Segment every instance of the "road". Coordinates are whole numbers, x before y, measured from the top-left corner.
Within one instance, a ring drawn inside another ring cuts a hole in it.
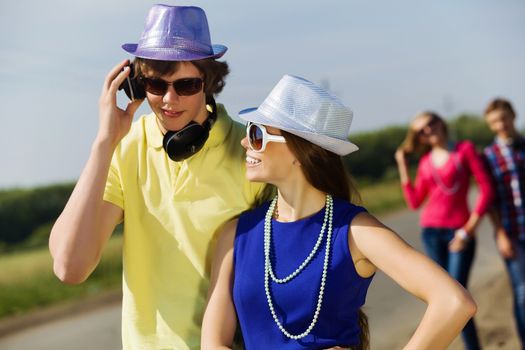
[[[89,350],[93,349],[104,350],[120,349],[120,304],[115,304],[50,321],[41,325],[10,334],[0,339],[0,350],[51,350],[64,349]],[[510,309],[510,294],[499,281],[505,277],[504,267],[496,251],[488,223],[484,220],[478,233],[479,240],[475,263],[472,273],[469,287],[479,305],[478,314],[480,318],[478,325],[485,349],[514,349],[518,348],[515,332],[512,328]],[[365,311],[369,317],[371,334],[371,346],[373,350],[401,349],[415,329],[423,314],[425,305],[420,301],[403,290],[380,271],[374,279],[369,291]],[[399,233],[401,237],[417,249],[421,250],[417,212],[400,211],[380,218],[385,224]],[[479,300],[490,298],[486,293],[492,293],[498,299],[500,316],[499,320],[508,321],[494,321],[493,303],[487,301],[482,305]],[[454,350],[462,349],[461,341],[457,338],[450,348]]]
[[[519,348],[517,337],[514,327],[511,311],[511,296],[504,266],[495,246],[489,221],[484,218],[478,230],[478,241],[475,259],[469,281],[469,289],[478,304],[478,311],[475,317],[481,342],[484,349],[514,350]],[[371,337],[371,350],[382,350],[401,349],[415,330],[425,310],[425,304],[402,289],[394,282],[382,273],[378,272],[368,295],[365,311],[369,316]],[[422,251],[418,221],[418,212],[401,211],[381,218],[384,223],[395,231],[399,233],[402,238],[415,248]],[[461,350],[463,346],[459,336],[448,349]]]

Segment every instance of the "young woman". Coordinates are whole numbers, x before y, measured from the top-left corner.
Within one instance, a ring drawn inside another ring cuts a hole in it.
[[[472,262],[474,258],[476,242],[475,233],[476,228],[492,199],[493,193],[483,162],[470,141],[464,141],[455,143],[449,142],[447,126],[443,119],[433,112],[425,112],[418,115],[411,124],[406,138],[395,155],[406,201],[411,208],[416,209],[428,198],[422,213],[420,223],[423,228],[422,238],[425,251],[431,258],[448,271],[450,275],[466,287]],[[474,321],[470,320],[461,334],[468,350],[480,348]],[[473,211],[469,213],[467,198],[472,174],[479,185],[480,192]],[[415,181],[412,185],[407,164],[407,154],[423,154],[419,162]]]
[[[351,203],[352,189],[340,157],[358,149],[347,140],[353,113],[336,98],[307,80],[286,74],[259,108],[242,111],[239,116],[248,122],[247,135],[241,142],[246,151],[247,178],[252,181],[270,183],[278,188],[277,194],[273,200],[243,214],[238,219],[227,224],[218,242],[212,269],[208,304],[204,315],[201,344],[203,349],[231,349],[238,319],[246,349],[319,349],[343,347],[354,349],[368,349],[366,318],[360,311],[373,275],[379,268],[410,292],[427,303],[428,307],[422,320],[405,349],[445,349],[475,312],[476,306],[467,292],[442,269],[411,247],[361,207]]]

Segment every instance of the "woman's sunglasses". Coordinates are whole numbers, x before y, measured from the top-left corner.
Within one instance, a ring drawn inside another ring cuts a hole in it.
[[[166,93],[171,84],[178,96],[190,96],[198,93],[202,90],[203,84],[203,80],[200,78],[186,78],[178,79],[170,83],[161,79],[153,78],[142,77],[140,78],[144,85],[145,90],[150,93],[155,95],[162,96]]]
[[[433,131],[434,126],[437,124],[438,120],[437,118],[433,117],[431,117],[431,118],[424,127],[417,131],[417,135],[420,136],[428,135],[427,134],[427,128],[431,128]]]
[[[256,123],[248,122],[246,130],[247,136],[249,143],[251,149],[256,152],[263,152],[265,149],[268,142],[272,142],[287,143],[284,137],[280,135],[273,135],[269,134],[264,126]]]

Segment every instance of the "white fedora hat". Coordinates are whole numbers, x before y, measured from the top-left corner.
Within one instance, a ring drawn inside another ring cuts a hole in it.
[[[239,117],[246,121],[274,127],[283,130],[307,140],[327,150],[342,156],[358,150],[356,145],[348,141],[349,132],[353,117],[352,111],[341,102],[338,98],[307,80],[302,78],[290,75],[284,75],[259,107],[246,109],[239,112]]]

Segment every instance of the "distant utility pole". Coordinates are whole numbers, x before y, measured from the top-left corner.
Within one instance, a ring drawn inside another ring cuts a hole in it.
[[[332,90],[331,87],[331,83],[329,79],[327,78],[322,78],[319,84],[322,88],[330,92],[334,95],[340,98],[342,98],[342,92],[338,90]]]
[[[455,112],[456,108],[456,106],[453,98],[449,95],[444,95],[442,99],[442,106],[445,117],[452,117]]]

